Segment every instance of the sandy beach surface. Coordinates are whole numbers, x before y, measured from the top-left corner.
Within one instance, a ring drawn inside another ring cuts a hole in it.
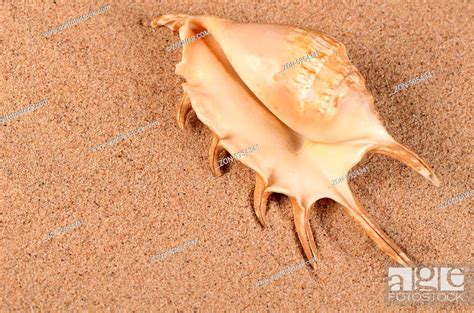
[[[430,163],[443,184],[438,188],[398,161],[370,153],[356,167],[369,169],[349,181],[354,193],[374,219],[417,263],[462,266],[473,264],[473,89],[473,4],[469,1],[201,1],[118,1],[0,1],[0,219],[0,312],[332,312],[472,310],[472,305],[443,303],[401,305],[384,301],[388,266],[396,266],[337,203],[326,199],[316,202],[310,221],[322,256],[316,271],[307,265],[294,226],[290,202],[284,194],[271,196],[268,213],[271,229],[262,229],[252,208],[255,174],[236,159],[228,164],[222,177],[212,177],[207,158],[212,133],[191,112],[184,130],[177,128],[175,111],[181,96],[183,80],[173,72],[181,57],[181,49],[164,50],[180,39],[167,28],[154,29],[148,25],[153,18],[165,14],[215,15],[241,22],[289,24],[326,33],[345,44],[350,59],[366,79],[367,86],[375,99],[375,106],[391,135]],[[431,76],[393,92],[396,86],[431,71]]]

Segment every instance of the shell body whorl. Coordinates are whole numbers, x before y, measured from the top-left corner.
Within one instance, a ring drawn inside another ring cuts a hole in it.
[[[361,122],[377,122],[371,115],[377,116],[373,112],[373,101],[365,86],[365,80],[348,58],[345,46],[331,37],[322,33],[289,26],[274,24],[242,24],[223,19],[217,19],[207,16],[191,17],[189,22],[209,30],[228,61],[241,80],[263,104],[277,117],[294,130],[314,141],[328,143],[352,139],[361,139],[369,136]],[[346,130],[335,122],[341,114],[365,115],[360,121],[354,120],[349,123],[353,135],[348,139]],[[364,102],[350,101],[351,108],[340,111],[341,100],[350,93],[367,97]],[[282,66],[314,52],[318,55],[282,73]]]

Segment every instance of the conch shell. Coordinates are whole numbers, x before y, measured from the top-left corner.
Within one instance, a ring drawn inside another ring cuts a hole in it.
[[[281,193],[290,197],[297,233],[307,259],[320,258],[309,222],[310,207],[319,199],[330,198],[341,204],[354,219],[361,225],[380,248],[402,266],[415,265],[392,239],[387,236],[355,199],[346,180],[333,186],[330,180],[344,175],[370,151],[381,153],[399,159],[436,185],[440,182],[427,164],[415,154],[394,140],[383,126],[374,108],[374,100],[365,87],[364,78],[350,62],[343,44],[322,33],[289,26],[270,24],[242,24],[211,16],[163,15],[153,20],[152,27],[165,26],[179,33],[180,38],[188,42],[183,48],[182,60],[176,67],[176,73],[187,81],[183,83],[184,95],[177,111],[178,125],[183,129],[188,112],[193,109],[197,116],[213,133],[209,157],[211,170],[217,176],[222,174],[217,164],[219,152],[224,149],[233,154],[258,144],[259,149],[243,158],[241,162],[256,172],[256,185],[254,195],[254,209],[261,224],[267,227],[266,206],[270,193]],[[310,54],[315,56],[282,72],[281,68],[285,63]],[[209,35],[189,43],[188,39],[205,30]]]

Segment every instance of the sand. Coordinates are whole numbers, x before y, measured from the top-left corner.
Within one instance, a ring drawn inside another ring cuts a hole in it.
[[[0,115],[10,117],[0,128],[0,311],[62,312],[66,311],[115,312],[197,311],[204,312],[329,311],[438,310],[470,311],[467,305],[438,304],[401,306],[385,302],[386,267],[396,265],[335,202],[324,200],[317,202],[310,220],[322,255],[317,271],[301,264],[304,255],[295,232],[289,199],[282,195],[272,196],[269,206],[270,229],[261,228],[251,206],[255,174],[237,161],[231,162],[222,177],[213,178],[206,159],[212,133],[191,113],[185,130],[178,129],[174,111],[182,93],[182,79],[174,74],[174,65],[180,61],[181,49],[165,52],[165,48],[180,40],[166,28],[153,29],[147,25],[153,17],[168,13],[209,14],[244,22],[284,23],[322,31],[345,43],[351,60],[363,74],[387,129],[394,137],[425,159],[433,167],[443,184],[437,188],[398,161],[370,153],[358,166],[369,166],[368,172],[353,178],[349,184],[368,212],[403,249],[419,263],[466,265],[473,261],[473,239],[472,196],[445,206],[440,204],[472,190],[473,186],[472,1],[453,1],[418,3],[344,1],[340,3],[313,1],[250,1],[246,2],[140,1],[45,1],[1,1],[0,6]],[[433,76],[390,95],[397,85],[432,71]],[[257,282],[290,268],[266,285],[256,286]],[[57,32],[44,34],[55,27]]]

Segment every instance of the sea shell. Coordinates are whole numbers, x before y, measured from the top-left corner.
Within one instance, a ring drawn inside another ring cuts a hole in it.
[[[187,81],[183,85],[184,95],[177,111],[178,125],[183,129],[188,112],[193,109],[197,116],[213,133],[209,157],[211,170],[217,176],[222,174],[218,165],[219,150],[224,149],[233,154],[257,144],[259,148],[239,160],[257,173],[254,197],[254,209],[261,224],[267,227],[266,209],[267,199],[271,193],[281,193],[290,197],[297,234],[308,259],[320,258],[309,223],[310,208],[319,199],[330,198],[341,204],[354,219],[361,225],[380,248],[401,265],[410,266],[414,264],[371,218],[354,197],[346,180],[332,186],[331,180],[345,175],[370,151],[385,154],[400,160],[437,185],[439,181],[428,165],[415,154],[395,141],[387,132],[374,109],[374,99],[366,89],[364,78],[350,62],[343,44],[322,33],[289,26],[270,24],[242,24],[211,16],[191,16],[178,14],[159,17],[152,22],[152,27],[165,26],[178,32],[183,44],[182,60],[176,67],[176,73]],[[281,72],[283,65],[310,54],[314,56]],[[207,30],[208,36],[196,40],[196,35]]]

